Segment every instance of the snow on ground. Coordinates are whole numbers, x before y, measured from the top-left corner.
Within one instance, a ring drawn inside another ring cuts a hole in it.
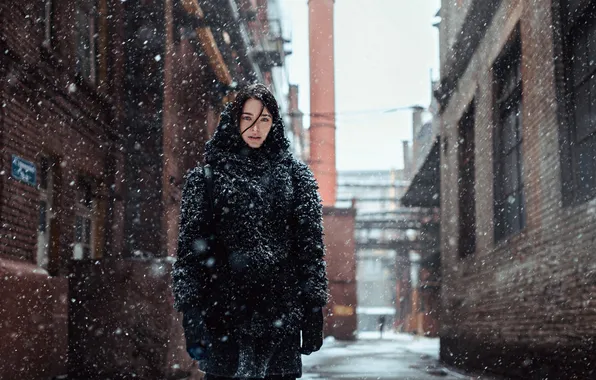
[[[333,337],[327,337],[324,341],[323,347],[320,351],[309,356],[302,356],[304,367],[312,367],[329,361],[329,359],[337,357],[362,356],[363,354],[376,355],[390,354],[394,352],[396,348],[394,345],[377,343],[389,343],[385,341],[392,341],[400,343],[400,348],[410,352],[422,355],[427,355],[432,358],[438,360],[439,356],[439,339],[416,336],[408,334],[388,332],[384,332],[381,340],[378,332],[359,332],[357,336],[358,341],[367,344],[361,344],[355,345],[350,342],[343,342],[335,340]]]
[[[397,333],[385,332],[381,340],[378,332],[363,332],[358,334],[357,340],[352,342],[338,341],[331,337],[326,338],[321,350],[309,356],[303,356],[304,374],[303,379],[330,380],[340,379],[345,380],[405,380],[424,380],[433,379],[439,376],[447,380],[470,378],[455,373],[447,369],[439,363],[439,339]]]
[[[431,338],[401,333],[387,332],[383,332],[383,340],[392,340],[406,343],[404,346],[407,351],[420,354],[427,355],[438,360],[439,358],[439,338]],[[358,335],[358,339],[365,340],[370,340],[379,339],[379,332],[360,332]]]

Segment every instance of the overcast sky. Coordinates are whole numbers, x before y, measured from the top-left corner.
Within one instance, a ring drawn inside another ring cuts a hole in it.
[[[335,0],[335,57],[337,130],[337,165],[339,170],[359,170],[401,168],[403,164],[402,140],[411,138],[411,111],[386,113],[380,111],[394,108],[419,104],[426,107],[430,103],[431,70],[438,76],[438,30],[431,25],[440,6],[439,0]],[[293,53],[287,60],[291,83],[300,85],[299,106],[304,113],[309,113],[308,9],[307,0],[282,0],[282,4],[291,29],[292,38],[291,49]],[[359,111],[372,111],[360,114],[353,114]]]

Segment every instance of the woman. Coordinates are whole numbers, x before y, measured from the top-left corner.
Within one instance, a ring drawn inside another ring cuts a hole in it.
[[[205,160],[213,174],[201,166],[191,170],[187,176],[182,196],[178,258],[174,266],[173,281],[176,308],[182,312],[188,353],[197,360],[207,379],[236,378],[295,379],[302,376],[301,354],[309,354],[320,349],[322,342],[323,316],[322,308],[327,302],[327,288],[322,227],[322,208],[316,181],[308,167],[291,155],[276,99],[264,85],[254,84],[242,90],[223,112],[214,136],[206,144]]]

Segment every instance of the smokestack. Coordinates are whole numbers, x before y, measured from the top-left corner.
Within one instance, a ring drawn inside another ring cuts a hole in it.
[[[310,109],[311,113],[310,138],[310,166],[319,185],[320,192],[324,206],[334,206],[336,201],[337,174],[336,169],[335,136],[335,93],[334,70],[334,0],[309,0],[309,39],[310,61]]]
[[[405,140],[402,141],[403,147],[403,151],[404,169],[404,173],[406,177],[407,180],[409,180],[411,176],[412,171],[412,167],[409,143],[409,141]]]
[[[419,106],[415,106],[413,108],[412,121],[413,131],[414,140],[419,131],[422,126],[422,113],[424,112],[424,108]]]
[[[291,111],[296,110],[297,112],[298,108],[298,104],[299,90],[298,85],[292,84],[289,87],[289,107]]]
[[[419,159],[420,142],[418,138],[419,133],[422,127],[422,115],[425,108],[418,106],[413,107],[412,122],[413,136],[412,143],[411,169],[413,173],[417,168],[417,164]]]
[[[291,124],[291,130],[294,138],[295,152],[297,152],[302,160],[306,161],[309,159],[306,155],[306,141],[303,123],[303,114],[298,107],[299,89],[298,85],[290,85],[288,97],[289,101],[289,109]]]

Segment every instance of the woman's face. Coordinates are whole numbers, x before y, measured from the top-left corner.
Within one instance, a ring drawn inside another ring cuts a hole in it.
[[[272,127],[273,119],[270,112],[265,108],[260,100],[254,99],[248,99],[244,104],[240,118],[239,126],[241,135],[244,141],[252,148],[257,148],[261,147],[268,135]]]

